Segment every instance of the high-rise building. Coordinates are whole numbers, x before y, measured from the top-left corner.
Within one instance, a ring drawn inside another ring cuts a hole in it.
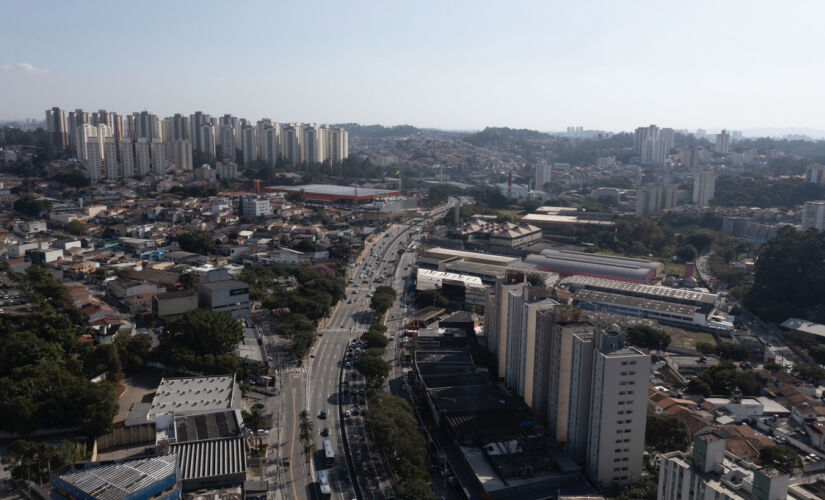
[[[599,487],[628,484],[639,480],[641,476],[647,411],[647,392],[651,358],[634,347],[626,347],[624,336],[618,332],[598,332],[594,339],[592,383],[586,468],[587,476]]]
[[[105,138],[104,143],[104,150],[107,179],[111,181],[119,180],[120,174],[119,176],[118,160],[117,162],[118,154],[117,147],[118,143],[115,137],[111,136]]]
[[[190,140],[190,118],[177,113],[170,119],[169,134],[171,140]]]
[[[261,159],[271,165],[275,165],[280,155],[280,129],[279,124],[273,124],[276,126],[264,128],[260,137],[261,149],[262,150]]]
[[[216,171],[217,175],[220,179],[227,180],[233,180],[238,177],[238,173],[237,164],[234,162],[225,162],[217,161],[216,164]]]
[[[710,202],[714,198],[715,190],[716,175],[715,172],[708,170],[702,170],[695,173],[693,187],[693,203],[700,207],[708,207]]]
[[[716,153],[724,154],[728,154],[729,151],[730,135],[727,131],[723,129],[716,137],[716,144],[715,149]]]
[[[651,125],[647,127],[640,127],[636,129],[634,137],[634,152],[639,155],[642,163],[660,165],[664,164],[668,154],[675,144],[675,131],[670,128],[659,129],[656,125]]]
[[[168,162],[166,149],[166,145],[160,138],[152,139],[150,148],[151,154],[152,171],[154,175],[159,176],[165,175]]]
[[[806,182],[817,184],[825,184],[825,166],[817,164],[813,164],[806,167]]]
[[[546,311],[551,311],[560,306],[558,302],[546,297],[547,293],[543,288],[527,287],[525,290],[526,300],[523,304],[522,309],[521,329],[513,333],[513,338],[519,337],[517,342],[512,342],[519,348],[517,369],[512,371],[515,376],[515,385],[511,386],[519,396],[523,398],[528,406],[533,407],[537,374],[543,368],[538,366],[539,359],[535,356],[537,345],[542,334],[539,315]]]
[[[199,135],[198,133],[200,148],[198,150],[206,153],[214,157],[216,154],[216,129],[215,124],[207,123],[200,126]]]
[[[282,129],[281,138],[282,139],[281,152],[288,164],[295,167],[304,161],[303,154],[303,150],[302,129],[300,125],[294,124],[288,124]]]
[[[190,141],[186,139],[179,139],[169,142],[169,151],[171,159],[174,164],[176,169],[180,171],[189,171],[193,170],[192,151],[192,147]]]
[[[325,138],[324,130],[315,125],[303,125],[303,158],[306,163],[313,165],[325,162],[326,151]]]
[[[348,132],[341,128],[331,128],[329,131],[329,151],[328,156],[332,161],[334,163],[339,163],[348,157]]]
[[[636,209],[635,213],[637,217],[644,217],[655,211],[672,208],[675,206],[677,186],[672,184],[649,184],[641,187],[637,190]]]
[[[488,347],[496,358],[497,373],[500,378],[504,378],[506,374],[508,335],[508,325],[511,321],[509,314],[512,309],[511,302],[521,299],[521,293],[526,284],[525,273],[516,271],[507,273],[504,279],[497,280],[494,289],[487,292],[485,311],[485,330],[488,341]]]
[[[571,383],[574,369],[573,360],[573,352],[574,336],[593,333],[593,326],[583,322],[574,321],[565,323],[554,323],[549,333],[550,351],[547,387],[548,391],[548,404],[547,427],[552,436],[559,442],[565,442],[567,438],[571,395]]]
[[[95,140],[97,137],[97,128],[89,124],[82,124],[74,129],[73,136],[74,143],[76,154],[76,158],[81,161],[86,161],[88,158],[88,147],[87,149],[88,142]]]
[[[128,137],[122,137],[118,142],[118,150],[120,161],[121,171],[123,178],[131,178],[135,176],[135,146],[133,141]]]
[[[538,163],[536,167],[535,174],[535,189],[543,192],[545,184],[551,182],[552,169],[552,165],[547,162],[548,161],[541,159]]]
[[[54,107],[46,111],[46,127],[51,143],[56,147],[60,149],[66,149],[69,145],[69,129],[65,112],[58,107]]]
[[[660,455],[661,460],[657,496],[658,500],[694,500],[717,499],[755,500],[783,500],[788,498],[789,475],[773,467],[761,468],[746,460],[729,460],[725,455],[726,439],[712,431],[694,437],[693,446],[690,454],[678,451]]]
[[[130,134],[134,140],[144,138],[150,140],[162,138],[162,128],[160,120],[157,116],[146,111],[135,113],[129,116],[129,122]]]
[[[214,128],[212,131],[212,146],[211,150],[206,148],[206,146],[203,141],[204,137],[202,127],[206,125],[212,125],[212,121],[210,115],[198,111],[191,115],[190,114],[189,125],[192,136],[192,143],[193,151],[197,151],[206,152],[214,156]]]
[[[220,145],[222,149],[223,156],[231,160],[235,160],[235,153],[238,148],[237,145],[234,127],[230,124],[225,124],[221,126],[220,133]]]
[[[85,161],[90,183],[95,184],[101,180],[103,165],[103,151],[100,143],[95,137],[93,140],[89,141],[86,147],[86,159]]]
[[[149,175],[152,167],[152,149],[150,140],[146,138],[140,138],[135,143],[135,153],[136,175],[143,177]]]
[[[700,159],[699,151],[695,145],[691,145],[681,150],[681,155],[682,165],[685,167],[692,168],[698,166]]]
[[[251,126],[247,126],[242,130],[243,156],[244,163],[247,164],[258,159],[258,142],[257,129]]]
[[[250,217],[259,217],[273,214],[270,203],[268,199],[254,196],[241,196],[239,202],[239,215]]]
[[[802,212],[802,230],[815,229],[821,231],[825,230],[825,201],[811,201],[805,203]]]
[[[572,352],[571,363],[572,369],[570,379],[569,404],[567,426],[566,447],[570,455],[577,463],[582,464],[586,462],[589,431],[589,423],[591,396],[593,357],[593,346],[594,332],[575,333],[572,338]]]

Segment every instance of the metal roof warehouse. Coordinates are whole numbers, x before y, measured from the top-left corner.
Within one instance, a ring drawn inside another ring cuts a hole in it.
[[[352,201],[365,202],[383,198],[401,196],[401,191],[366,188],[351,186],[344,186],[321,184],[307,184],[309,185],[287,186],[283,185],[277,186],[268,186],[263,188],[264,192],[271,193],[301,194],[308,201],[312,201],[328,203],[332,203],[344,201]]]

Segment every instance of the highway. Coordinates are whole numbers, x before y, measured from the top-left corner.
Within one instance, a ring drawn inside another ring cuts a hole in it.
[[[371,294],[376,287],[384,284],[392,286],[398,291],[403,289],[399,284],[408,271],[405,267],[414,263],[414,256],[406,253],[399,259],[398,250],[406,247],[410,228],[411,224],[394,224],[385,232],[368,239],[364,249],[349,269],[346,295],[319,325],[318,338],[308,358],[294,366],[278,360],[279,347],[268,345],[266,350],[275,355],[273,361],[277,370],[278,398],[269,398],[268,408],[272,413],[276,427],[270,435],[269,465],[267,471],[270,482],[277,489],[280,498],[297,500],[317,498],[316,470],[324,469],[328,471],[333,498],[350,500],[356,498],[381,500],[394,498],[387,469],[379,457],[369,446],[363,420],[360,416],[343,417],[343,413],[353,407],[353,395],[339,394],[339,381],[342,373],[353,389],[363,389],[363,380],[353,366],[347,370],[342,364],[347,345],[366,331],[375,318],[369,306]],[[306,461],[300,437],[300,412],[308,408],[313,428],[313,440],[315,451],[310,461]],[[353,472],[347,466],[343,443],[342,424],[346,426],[352,452],[358,491],[351,478]],[[397,300],[388,314],[388,336],[397,332],[402,312]],[[324,462],[323,439],[332,440],[335,454],[335,464],[328,468]],[[396,356],[396,340],[388,346],[388,356],[392,359]],[[442,215],[450,206],[433,210],[428,217]],[[396,379],[399,373],[394,363],[390,379]]]

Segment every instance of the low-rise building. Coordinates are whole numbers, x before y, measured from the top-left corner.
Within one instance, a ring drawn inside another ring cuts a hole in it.
[[[198,307],[198,295],[196,291],[191,289],[180,291],[163,293],[153,296],[152,307],[154,316],[158,318],[163,318],[180,315],[195,309]]]
[[[50,474],[50,482],[52,487],[51,498],[55,500],[174,500],[181,498],[181,492],[178,463],[178,455],[172,453],[152,457],[116,462],[99,462],[71,465],[59,471]]]
[[[204,283],[199,283],[198,290],[199,304],[204,307],[207,307],[217,312],[229,312],[239,318],[244,318],[249,317],[251,310],[251,304],[249,296],[249,285],[242,281],[231,279]]]

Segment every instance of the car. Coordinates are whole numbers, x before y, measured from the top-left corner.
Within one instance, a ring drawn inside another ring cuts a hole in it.
[[[327,417],[327,412],[324,410],[322,410],[319,415],[319,418],[322,419],[326,419]]]
[[[327,437],[328,435],[329,437],[329,428],[326,428],[326,427],[321,430],[321,436]]]
[[[351,363],[350,361],[346,361],[345,366],[346,368],[350,368],[351,367]]]
[[[283,467],[290,467],[290,459],[286,457],[284,457],[283,459],[282,457],[281,463]]]
[[[360,411],[358,407],[356,407],[351,410],[352,415],[356,415],[356,416],[360,414]]]
[[[265,405],[262,403],[258,402],[254,404],[253,405],[252,407],[256,409],[261,409],[265,408]]]
[[[345,415],[346,419],[347,418],[351,416],[351,412],[350,410],[346,410],[344,415]]]

